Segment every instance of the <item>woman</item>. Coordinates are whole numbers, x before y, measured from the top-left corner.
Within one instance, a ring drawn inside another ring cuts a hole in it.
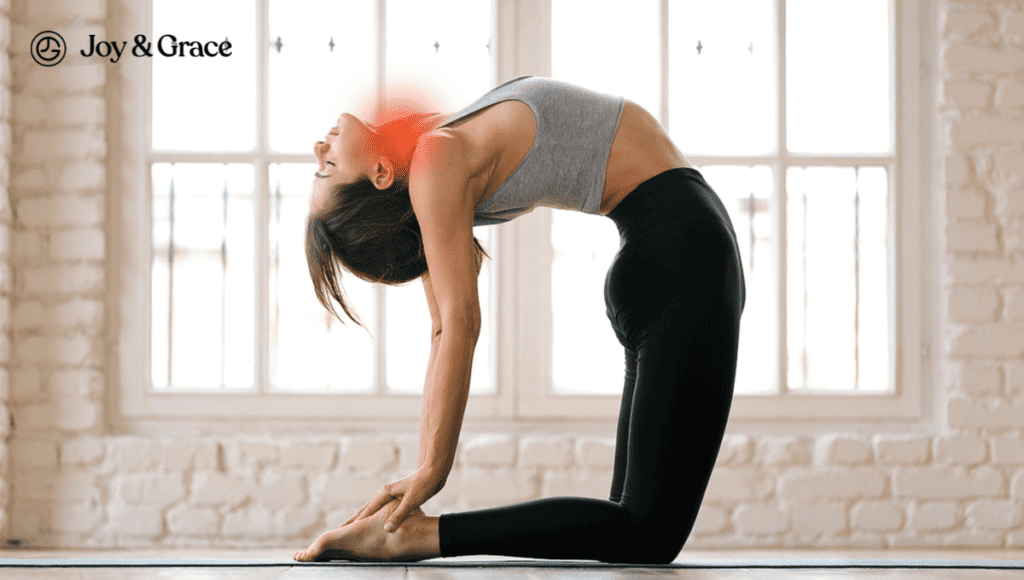
[[[734,382],[740,317],[745,301],[745,283],[733,226],[720,199],[674,145],[656,119],[634,102],[551,79],[521,76],[496,87],[454,115],[412,115],[384,126],[368,125],[347,114],[314,149],[319,163],[307,232],[307,256],[318,299],[333,312],[333,299],[354,319],[339,289],[340,266],[363,279],[391,284],[421,278],[433,322],[432,345],[423,404],[418,467],[414,474],[385,486],[351,519],[294,555],[297,560],[345,559],[410,561],[436,557],[478,554],[633,563],[669,563],[677,556],[692,528],[725,430]],[[472,233],[473,225],[503,223],[538,205],[609,216],[619,229],[621,245],[604,283],[607,314],[626,355],[626,376],[618,425],[612,485],[609,500],[574,497],[545,498],[501,507],[428,517],[418,507],[442,489],[453,463],[469,389],[471,358],[481,324],[476,283],[483,252]]]

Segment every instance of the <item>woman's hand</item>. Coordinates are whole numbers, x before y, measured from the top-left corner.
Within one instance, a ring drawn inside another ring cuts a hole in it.
[[[400,504],[387,521],[384,528],[386,532],[391,532],[397,529],[409,514],[420,507],[424,503],[439,492],[445,483],[443,479],[422,467],[405,478],[385,485],[359,512],[341,525],[342,527],[359,520],[372,516],[381,508],[396,498],[400,498]]]

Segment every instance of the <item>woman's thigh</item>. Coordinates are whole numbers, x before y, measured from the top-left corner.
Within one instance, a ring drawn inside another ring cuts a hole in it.
[[[723,436],[731,402],[735,374],[739,324],[743,298],[739,262],[730,233],[716,220],[698,219],[674,225],[666,231],[624,243],[606,278],[606,302],[616,333],[626,349],[636,354],[635,381],[626,387],[631,401],[621,409],[629,417],[620,417],[620,445],[625,445],[626,464],[621,500],[636,523],[662,522],[689,527],[695,518]],[[628,437],[622,442],[623,429],[628,423]]]

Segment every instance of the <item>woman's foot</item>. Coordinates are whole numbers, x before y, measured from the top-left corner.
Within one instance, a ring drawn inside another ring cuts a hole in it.
[[[306,549],[296,552],[293,557],[298,561],[322,561],[336,559],[363,561],[417,561],[440,556],[437,526],[438,517],[427,517],[420,508],[413,510],[397,530],[391,533],[384,532],[383,525],[401,502],[397,497],[369,517],[324,533]]]

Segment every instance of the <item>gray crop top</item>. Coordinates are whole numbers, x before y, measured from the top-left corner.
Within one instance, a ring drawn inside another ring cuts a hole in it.
[[[624,98],[597,92],[565,82],[543,77],[521,76],[499,85],[465,108],[449,116],[440,126],[447,125],[492,104],[508,100],[521,100],[532,109],[536,119],[536,134],[534,142],[521,163],[491,196],[475,208],[474,226],[503,223],[531,211],[538,205],[598,214],[605,182],[605,169],[624,104]]]

